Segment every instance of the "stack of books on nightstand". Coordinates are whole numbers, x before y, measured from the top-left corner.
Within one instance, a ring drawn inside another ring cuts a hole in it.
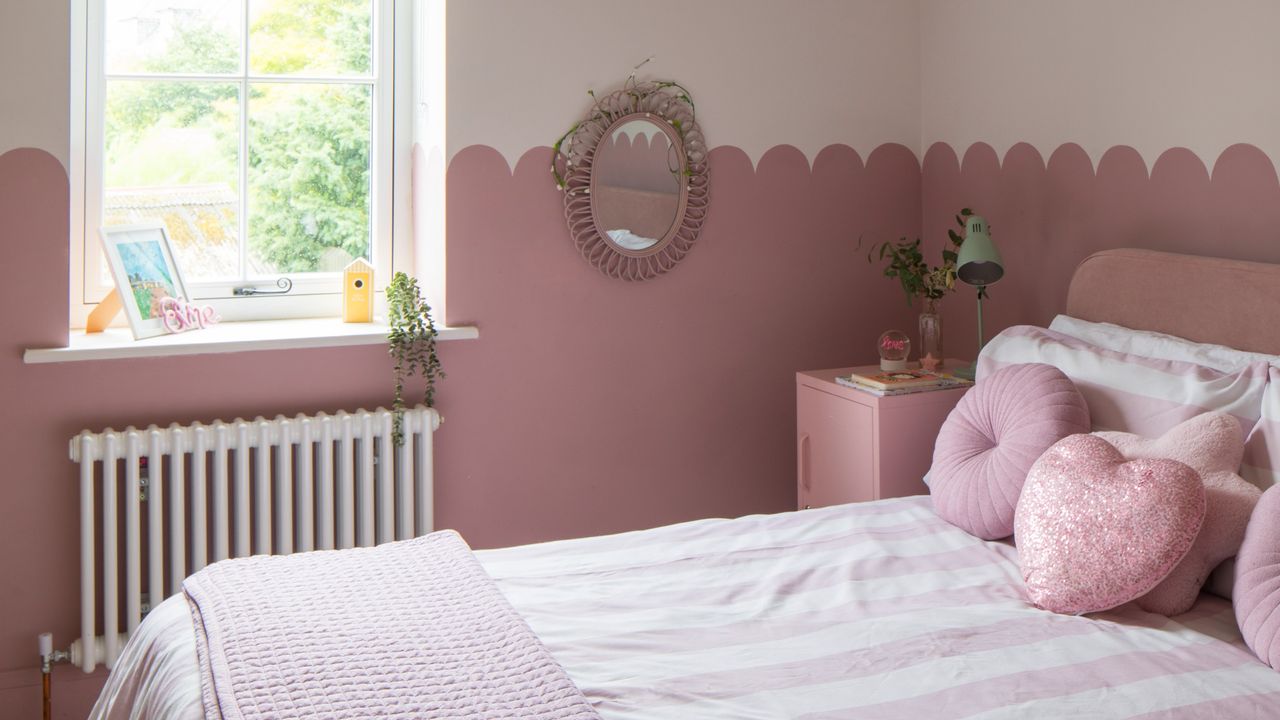
[[[879,366],[869,366],[854,369],[850,375],[842,375],[835,378],[837,383],[879,396],[891,396],[948,389],[973,385],[972,381],[959,378],[942,371],[932,372],[921,370],[908,370],[892,372],[882,371]]]

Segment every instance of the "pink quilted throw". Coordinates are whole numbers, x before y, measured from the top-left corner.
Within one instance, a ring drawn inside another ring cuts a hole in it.
[[[371,548],[237,559],[211,565],[185,580],[183,586],[194,621],[206,718],[233,720],[256,718],[434,718],[456,720],[600,720],[595,711],[474,558],[464,541],[450,530]]]
[[[1015,517],[1015,536],[1022,573],[1032,602],[1045,609],[1069,615],[1109,610],[1144,595],[1162,581],[1179,564],[1193,546],[1206,512],[1205,489],[1197,472],[1183,463],[1165,459],[1126,460],[1116,448],[1096,435],[1072,435],[1055,444],[1034,465],[1023,488]]]

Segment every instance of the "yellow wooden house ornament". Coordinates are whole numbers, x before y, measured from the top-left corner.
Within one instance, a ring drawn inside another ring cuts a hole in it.
[[[374,268],[370,263],[362,258],[358,258],[346,266],[343,272],[343,321],[350,323],[368,323],[373,321],[373,280]]]

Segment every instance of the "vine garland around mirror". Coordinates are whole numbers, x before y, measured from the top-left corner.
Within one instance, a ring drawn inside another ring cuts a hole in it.
[[[709,206],[709,171],[706,144],[695,117],[694,103],[685,89],[672,81],[636,82],[633,75],[620,90],[596,100],[586,118],[574,126],[554,144],[551,170],[559,190],[563,191],[567,225],[580,254],[607,276],[625,280],[646,280],[671,270],[694,245]]]

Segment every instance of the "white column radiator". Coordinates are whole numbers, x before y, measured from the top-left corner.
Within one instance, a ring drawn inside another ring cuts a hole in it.
[[[427,533],[433,529],[432,434],[441,421],[435,410],[420,406],[403,414],[404,445],[392,446],[393,413],[383,410],[235,421],[93,433],[85,430],[70,441],[70,457],[80,468],[81,588],[81,638],[71,645],[71,661],[90,673],[98,662],[113,667],[124,643],[150,606],[179,591],[183,578],[208,564],[226,558],[372,545]]]

